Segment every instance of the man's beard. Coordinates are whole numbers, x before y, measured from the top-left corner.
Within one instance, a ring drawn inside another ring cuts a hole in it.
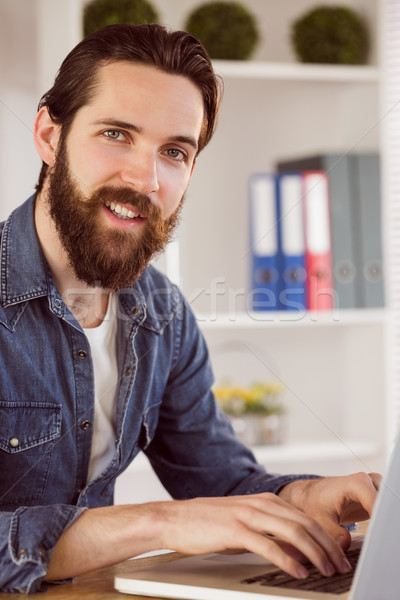
[[[165,221],[162,217],[161,210],[151,202],[146,195],[139,194],[128,188],[120,188],[104,186],[87,198],[79,191],[69,168],[65,140],[61,140],[54,168],[49,175],[48,202],[51,216],[55,224],[62,245],[68,255],[69,265],[77,278],[92,287],[96,286],[113,291],[133,285],[152,258],[164,250],[178,224],[183,198],[175,212]],[[104,223],[101,213],[105,202],[123,205],[129,203],[141,214],[146,215],[146,221],[131,230],[118,229]]]

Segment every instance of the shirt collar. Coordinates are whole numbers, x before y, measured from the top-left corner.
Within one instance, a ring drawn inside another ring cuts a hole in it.
[[[15,210],[4,224],[2,235],[0,252],[1,276],[1,304],[5,307],[49,294],[48,267],[39,244],[34,221],[35,193],[23,204]]]

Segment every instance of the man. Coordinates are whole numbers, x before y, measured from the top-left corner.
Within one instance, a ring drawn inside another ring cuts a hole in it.
[[[367,518],[373,507],[380,476],[363,474],[329,479],[268,474],[238,440],[216,405],[210,389],[212,378],[207,352],[193,315],[177,288],[147,263],[170,239],[198,155],[212,137],[218,108],[218,84],[205,51],[195,38],[183,32],[168,33],[158,25],[128,26],[116,24],[88,36],[66,57],[52,89],[41,99],[34,132],[35,144],[43,163],[36,194],[14,212],[1,228],[0,371],[1,375],[0,590],[36,592],[46,582],[64,580],[149,550],[168,548],[187,553],[246,549],[259,553],[298,578],[308,576],[302,561],[307,556],[326,576],[350,569],[343,552],[349,542],[349,534],[340,524]],[[146,453],[163,484],[177,501],[112,507],[114,481],[141,449]]]

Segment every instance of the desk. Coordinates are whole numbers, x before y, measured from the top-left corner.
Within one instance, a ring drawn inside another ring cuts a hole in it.
[[[136,564],[141,567],[155,563],[167,562],[182,555],[175,553],[165,554],[154,557],[125,561],[116,565],[88,573],[77,578],[73,583],[60,585],[48,585],[48,592],[23,595],[28,600],[127,600],[130,598],[137,600],[150,600],[149,596],[132,596],[115,591],[114,586],[114,577],[117,575],[123,575],[129,572],[131,573],[134,565]],[[22,596],[18,594],[0,593],[0,600],[18,600]],[[160,600],[158,597],[153,600]]]

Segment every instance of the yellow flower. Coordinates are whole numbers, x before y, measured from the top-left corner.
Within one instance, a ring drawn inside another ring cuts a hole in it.
[[[244,387],[236,385],[226,385],[216,386],[213,391],[218,402],[224,412],[231,415],[240,415],[248,413],[257,413],[266,415],[271,414],[281,414],[283,411],[283,407],[280,401],[280,395],[284,388],[282,384],[275,382],[258,382],[248,387]]]

